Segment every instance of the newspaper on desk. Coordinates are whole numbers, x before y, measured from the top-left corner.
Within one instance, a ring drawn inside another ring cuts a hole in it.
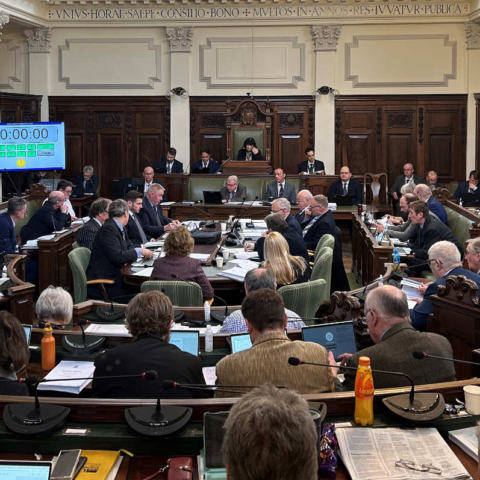
[[[417,479],[427,480],[440,479],[472,479],[462,464],[435,428],[414,428],[410,429],[388,428],[337,428],[336,433],[340,449],[340,454],[352,480],[373,480],[394,479],[398,480]],[[441,469],[441,475],[425,472],[420,472],[410,469],[397,467],[395,463],[399,460],[410,461],[418,465],[429,465]]]

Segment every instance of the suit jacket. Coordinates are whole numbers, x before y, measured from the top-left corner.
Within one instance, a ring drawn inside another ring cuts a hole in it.
[[[89,248],[87,249],[92,250],[94,241],[97,233],[101,226],[94,218],[90,218],[90,220],[84,224],[83,228],[79,232],[77,238],[77,243],[82,247]]]
[[[402,174],[398,176],[397,177],[392,187],[390,188],[389,193],[392,193],[396,192],[399,198],[401,195],[400,191],[401,187],[405,184],[405,176],[406,175]],[[415,174],[413,174],[413,181],[415,185],[423,184],[427,184],[427,182],[425,178]]]
[[[138,336],[133,342],[107,350],[96,358],[92,390],[92,397],[101,398],[143,398],[156,399],[161,391],[161,385],[164,380],[171,380],[180,383],[206,384],[202,372],[202,362],[200,358],[182,351],[175,345],[165,342],[159,334],[150,334],[146,333]],[[184,389],[175,389],[162,392],[162,398],[204,398],[208,396],[207,392]],[[109,379],[101,380],[96,377],[111,375],[123,375],[138,374],[152,369],[158,373],[158,379],[154,381],[146,381],[140,378],[124,379]]]
[[[288,358],[292,356],[300,358],[305,361],[316,363],[328,363],[328,355],[325,348],[315,343],[289,340],[283,332],[268,332],[258,338],[250,349],[223,358],[216,366],[217,385],[261,385],[268,382],[274,385],[282,385],[304,394],[310,393],[331,392],[334,388],[331,369],[310,366],[296,367],[288,365]],[[222,393],[218,392],[215,397],[223,397],[240,396],[237,394]],[[235,390],[242,390],[238,386]]]
[[[310,260],[309,258],[308,251],[302,236],[298,235],[295,229],[289,226],[288,228],[281,233],[289,245],[290,254],[293,256],[299,256],[305,259],[308,265]],[[257,251],[261,262],[265,261],[264,260],[264,249],[265,237],[261,237],[256,241],[254,251]]]
[[[126,263],[133,263],[138,257],[137,252],[131,243],[125,230],[125,240],[120,229],[113,219],[107,219],[105,223],[97,232],[91,253],[90,261],[86,272],[87,280],[104,279],[110,279],[115,280],[115,285],[106,289],[110,298],[123,294],[122,283],[121,267]],[[93,286],[88,289],[89,295],[97,298],[101,297],[99,287]]]
[[[325,170],[324,162],[315,159],[314,164],[314,170],[315,172]],[[308,160],[307,160],[299,164],[298,165],[298,173],[304,172],[308,172]]]
[[[265,159],[261,151],[259,149],[257,154],[254,154],[252,151],[252,160],[257,161],[263,160]],[[246,153],[247,153],[246,149],[243,148],[239,150],[237,156],[237,160],[245,160],[246,158]]]
[[[468,180],[459,183],[457,188],[454,194],[454,197],[458,200],[460,200],[462,194],[464,193],[468,193],[469,191],[469,182]],[[475,196],[479,198],[480,200],[480,187],[477,187],[477,189],[475,192]]]
[[[305,217],[305,213],[300,210],[295,214],[295,218],[299,224],[303,232],[303,228],[309,223],[312,218],[311,215],[306,221]]]
[[[140,219],[140,222],[147,237],[153,238],[157,238],[164,234],[164,226],[172,222],[173,220],[163,215],[160,207],[158,212],[159,212],[158,218],[149,200],[145,196],[143,202],[143,207],[136,216]]]
[[[296,204],[297,199],[296,198],[296,193],[294,185],[286,181],[285,181],[283,198],[286,198],[292,204]],[[277,182],[276,181],[269,183],[266,190],[265,199],[266,201],[270,201],[270,198],[276,199],[280,197],[278,197],[278,189]]]
[[[451,230],[438,219],[428,216],[425,221],[422,230],[419,225],[415,225],[415,230],[413,235],[409,241],[411,245],[412,252],[416,258],[428,260],[428,249],[436,242],[444,240],[455,244],[463,257],[463,248],[460,244]]]
[[[76,188],[76,190],[84,193],[92,193],[98,195],[99,177],[95,173],[89,180],[84,183],[84,179],[83,174],[77,174],[73,182]]]
[[[289,214],[285,219],[290,228],[294,230],[299,236],[303,238],[303,234],[302,229],[299,223],[296,219],[292,214]]]
[[[239,183],[237,187],[237,189],[233,196],[232,200],[235,200],[240,201],[247,196],[247,191],[246,186],[243,185]],[[230,193],[225,185],[220,189],[220,193],[223,200],[229,200],[229,197]]]
[[[130,215],[129,220],[127,224],[124,228],[126,229],[130,241],[134,247],[140,247],[144,243],[138,228],[131,214]],[[134,214],[140,224],[140,227],[142,227],[142,223],[140,218],[138,214]],[[144,232],[146,237],[147,237],[147,241],[151,238]]]
[[[219,170],[220,166],[216,161],[210,160],[208,166],[209,172],[207,173],[211,174],[215,174]],[[203,168],[203,164],[202,160],[197,160],[191,167],[192,174],[195,169],[199,168]]]
[[[431,296],[437,294],[437,287],[441,285],[445,286],[448,277],[453,276],[464,275],[468,279],[473,280],[480,288],[480,276],[459,266],[453,269],[446,275],[437,280],[428,286],[423,298],[423,301],[410,310],[410,314],[412,325],[418,330],[426,331],[428,315],[433,313],[433,306],[431,302]]]
[[[171,281],[177,279],[172,277],[172,274],[176,275],[180,281],[182,280],[189,282],[198,283],[202,290],[205,301],[213,298],[214,291],[202,268],[200,260],[188,257],[180,257],[166,256],[157,259],[154,263],[154,267],[151,275],[150,280],[166,280]]]
[[[418,360],[412,357],[412,352],[418,350],[434,355],[452,358],[453,354],[452,348],[449,342],[445,337],[431,333],[417,332],[409,322],[404,322],[392,326],[384,335],[380,342],[361,351],[349,358],[346,365],[350,367],[357,367],[359,357],[366,356],[370,358],[372,369],[376,369],[406,373],[413,379],[415,385],[455,381],[456,377],[454,363],[431,358],[424,360]],[[405,378],[398,376],[373,373],[375,389],[410,386],[410,382]],[[354,390],[356,371],[347,370],[345,374],[345,390]]]
[[[13,222],[8,212],[0,214],[0,262],[5,254],[12,254],[16,253],[17,242],[15,230]]]
[[[28,222],[22,229],[21,234],[22,244],[25,244],[29,240],[36,239],[41,236],[52,234],[53,231],[58,231],[62,230],[67,222],[70,218],[70,215],[61,212],[60,208],[56,209],[47,201],[42,207],[38,209]]]
[[[174,158],[171,173],[183,173],[183,164],[179,161],[175,159]],[[167,166],[167,161],[166,157],[162,157],[161,159],[157,160],[153,166],[154,169],[161,168],[166,170]]]
[[[167,193],[166,188],[163,183],[155,179],[153,179],[151,183],[152,184],[158,184],[162,186],[165,190],[164,191],[162,203],[168,201],[167,197]],[[146,182],[144,180],[143,185],[141,190],[139,190],[139,191],[144,194],[145,197],[146,193],[145,186]]]
[[[431,196],[430,196],[427,203],[430,210],[432,212],[441,220],[441,222],[448,226],[448,221],[447,214],[444,207],[443,206],[435,197]]]
[[[336,225],[332,213],[329,209],[325,214],[320,217],[309,229],[304,236],[305,243],[308,249],[314,251],[321,237],[325,234],[329,234],[333,236],[335,241],[332,264],[331,292],[338,291],[346,291],[350,290],[350,286],[348,280],[343,263],[341,243],[336,232]]]
[[[348,185],[348,195],[353,197],[353,205],[363,204],[363,193],[361,184],[355,180],[351,178]],[[332,184],[328,198],[330,203],[334,201],[334,195],[343,195],[343,182],[340,180],[338,180]]]

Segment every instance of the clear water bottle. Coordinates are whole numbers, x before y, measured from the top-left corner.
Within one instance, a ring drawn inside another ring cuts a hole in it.
[[[211,320],[210,309],[210,305],[208,301],[205,301],[204,306],[204,311],[205,321],[209,321]]]
[[[395,248],[393,253],[392,256],[393,269],[394,271],[399,269],[399,267],[401,260],[400,255],[397,248]]]
[[[205,352],[212,352],[213,350],[213,333],[211,325],[208,325],[206,329],[205,336]]]

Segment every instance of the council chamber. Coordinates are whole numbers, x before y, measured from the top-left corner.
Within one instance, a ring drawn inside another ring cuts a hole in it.
[[[464,478],[478,478],[477,425],[480,413],[479,350],[480,220],[480,5],[475,1],[294,1],[286,2],[81,0],[0,0],[0,263],[3,271],[0,287],[0,477],[12,471],[27,478],[105,478],[303,479]],[[63,148],[64,162],[60,169],[47,161]],[[374,385],[359,387],[365,367]]]

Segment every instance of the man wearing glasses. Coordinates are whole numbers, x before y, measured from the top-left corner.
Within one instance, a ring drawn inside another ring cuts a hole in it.
[[[414,308],[410,310],[410,316],[413,326],[418,330],[426,331],[426,328],[428,315],[433,313],[433,306],[430,299],[431,295],[436,294],[438,285],[446,285],[446,281],[449,276],[454,276],[463,275],[472,280],[480,286],[480,276],[462,267],[460,250],[452,243],[447,241],[439,241],[432,246],[428,251],[428,263],[434,275],[437,280],[427,286],[423,298],[414,298],[417,304]]]
[[[271,214],[280,214],[284,218],[287,223],[294,231],[298,233],[299,236],[303,238],[302,229],[299,223],[291,213],[291,204],[287,199],[283,198],[279,198],[272,203]]]
[[[222,203],[226,203],[234,201],[243,201],[244,198],[246,198],[247,191],[246,190],[246,186],[239,184],[238,177],[234,175],[230,175],[226,181],[226,185],[221,188],[220,192],[222,199]]]

